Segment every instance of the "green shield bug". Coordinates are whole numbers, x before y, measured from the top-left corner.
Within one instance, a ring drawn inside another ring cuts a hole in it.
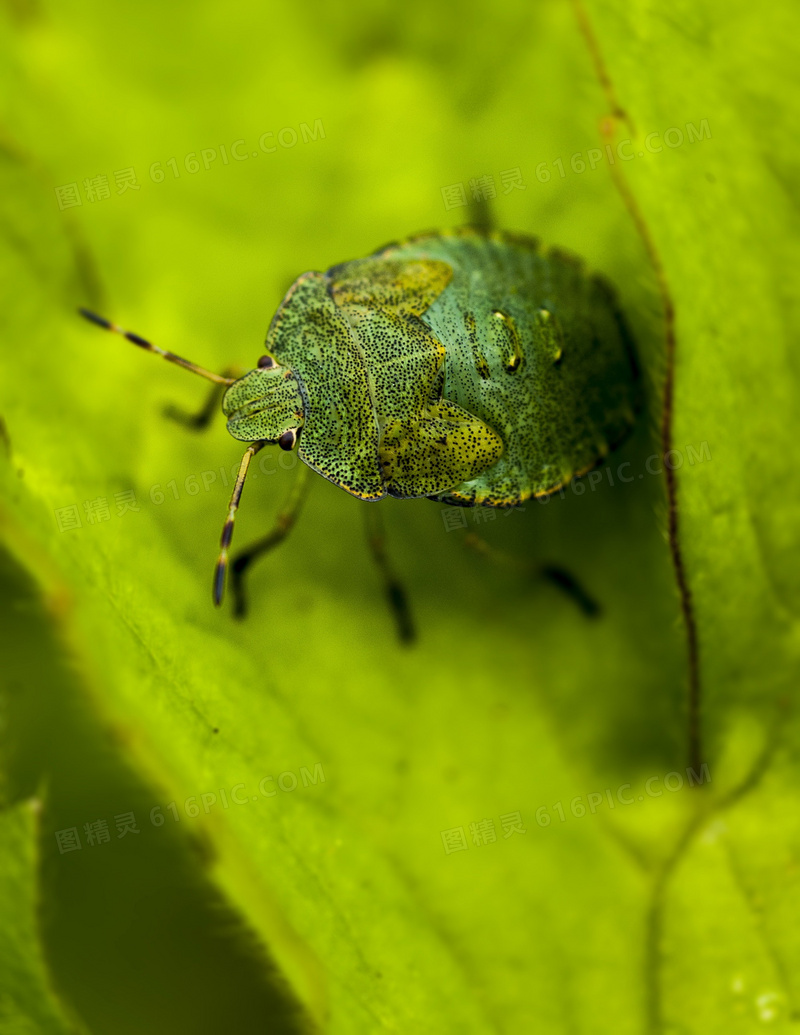
[[[222,600],[235,517],[250,460],[268,442],[294,450],[305,465],[363,501],[424,497],[454,506],[513,507],[532,497],[544,497],[595,467],[631,430],[639,403],[638,375],[631,338],[611,291],[600,277],[585,274],[580,260],[521,235],[466,227],[454,231],[419,235],[386,246],[370,256],[300,276],[290,288],[272,320],[264,353],[254,369],[238,378],[211,373],[84,309],[85,318],[226,388],[221,404],[231,436],[248,444],[230,501],[213,582],[214,603]],[[303,497],[301,484],[272,534],[232,561],[238,588],[248,563],[283,537],[293,523]],[[399,585],[391,576],[378,536],[372,538],[405,639],[412,632]]]

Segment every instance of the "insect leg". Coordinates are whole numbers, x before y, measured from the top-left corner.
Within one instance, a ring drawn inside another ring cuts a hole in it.
[[[557,586],[573,599],[578,606],[587,617],[596,617],[602,612],[599,604],[566,569],[553,565],[545,565],[540,568],[540,575],[547,579]]]
[[[398,635],[402,643],[411,644],[416,637],[414,625],[405,589],[393,571],[386,552],[386,539],[383,518],[375,504],[365,504],[363,508],[367,541],[382,578],[386,595],[395,619]]]
[[[206,429],[214,416],[218,413],[220,404],[226,385],[217,383],[212,386],[202,407],[195,413],[189,413],[172,404],[164,408],[164,416],[180,424],[191,431],[201,431]],[[240,371],[235,368],[226,368],[221,376],[231,381],[240,375]]]
[[[495,220],[491,204],[489,199],[484,197],[478,197],[471,200],[468,205],[467,224],[485,234],[488,234],[495,229]]]
[[[498,564],[528,573],[533,578],[544,578],[556,585],[570,597],[587,617],[596,617],[601,610],[599,605],[570,573],[556,565],[533,565],[494,547],[474,532],[469,532],[464,537],[463,541],[465,545]]]
[[[264,536],[235,556],[231,563],[231,588],[234,598],[234,615],[240,618],[246,614],[246,599],[244,591],[244,576],[252,562],[278,545],[290,532],[296,521],[306,497],[311,471],[307,464],[301,463],[298,470],[290,493],[278,515],[272,529]]]

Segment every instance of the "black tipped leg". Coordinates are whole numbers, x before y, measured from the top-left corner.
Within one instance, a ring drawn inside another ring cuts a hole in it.
[[[535,566],[514,556],[492,546],[484,539],[472,531],[464,535],[464,544],[495,563],[516,571],[527,571],[533,579],[544,578],[553,583],[575,602],[586,617],[595,618],[601,613],[601,607],[580,584],[577,579],[564,569],[554,565]]]
[[[385,533],[382,520],[375,503],[366,503],[363,510],[368,544],[383,581],[386,595],[393,615],[398,637],[402,645],[411,645],[416,639],[416,632],[406,591],[392,569],[386,552]]]
[[[180,409],[172,404],[165,406],[162,412],[164,417],[177,423],[191,431],[203,431],[208,427],[217,410],[221,394],[216,385],[201,409],[196,413],[189,413]]]
[[[578,606],[586,617],[595,618],[602,612],[599,603],[593,599],[574,577],[564,569],[554,566],[544,566],[541,570],[541,575],[563,590]]]
[[[487,198],[474,198],[469,202],[468,211],[468,225],[473,227],[486,235],[495,229],[495,220],[490,200]]]
[[[245,618],[248,610],[245,589],[244,578],[245,572],[256,555],[248,551],[237,556],[231,564],[231,593],[233,601],[232,614],[238,621]]]
[[[406,645],[410,645],[416,641],[416,632],[405,588],[399,582],[390,582],[386,587],[388,600],[395,619],[398,636],[401,642]]]
[[[190,431],[199,432],[207,428],[218,411],[225,388],[225,384],[214,384],[201,408],[195,413],[189,413],[171,404],[165,407],[163,411],[164,417],[177,423]],[[238,371],[234,369],[226,369],[221,376],[232,379],[238,375]]]

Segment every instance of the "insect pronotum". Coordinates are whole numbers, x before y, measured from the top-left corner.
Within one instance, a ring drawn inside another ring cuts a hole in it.
[[[214,604],[222,601],[235,518],[251,458],[268,442],[296,452],[305,465],[363,501],[424,497],[455,506],[509,507],[550,494],[595,467],[631,430],[639,401],[638,376],[632,341],[613,294],[602,278],[586,274],[579,259],[525,236],[466,227],[451,232],[427,233],[388,245],[368,257],[300,276],[291,286],[271,322],[264,352],[254,368],[239,379],[210,372],[84,309],[85,318],[225,388],[222,405],[230,435],[248,444],[230,501],[213,582]],[[234,573],[241,576],[253,557],[284,536],[293,523],[304,494],[298,489],[278,528],[255,549],[233,560]]]

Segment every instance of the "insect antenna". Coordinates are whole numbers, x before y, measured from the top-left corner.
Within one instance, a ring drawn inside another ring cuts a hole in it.
[[[235,379],[211,372],[169,351],[159,348],[140,336],[122,328],[101,316],[85,308],[79,308],[78,312],[86,319],[102,328],[120,335],[136,346],[159,355],[166,360],[218,384],[229,385],[233,383]]]
[[[242,459],[236,482],[230,500],[228,515],[224,524],[220,542],[220,553],[216,564],[213,583],[213,598],[216,606],[220,605],[223,597],[228,563],[228,549],[231,543],[236,513],[238,509],[243,487],[251,459],[266,443],[262,440],[251,444],[246,451]]]

